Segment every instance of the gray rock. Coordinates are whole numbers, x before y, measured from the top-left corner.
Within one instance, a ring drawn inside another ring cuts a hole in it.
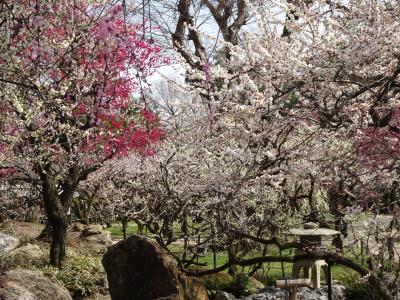
[[[18,247],[20,243],[20,240],[17,238],[7,234],[3,233],[0,232],[0,254],[6,253]]]
[[[83,237],[88,237],[88,236],[101,234],[103,231],[103,229],[102,225],[90,225],[88,226],[82,230],[82,233],[81,233]]]
[[[96,293],[97,294],[92,294],[81,299],[84,300],[112,300],[111,296],[108,294],[104,295]]]
[[[261,291],[257,294],[248,296],[240,299],[245,300],[282,300],[287,299],[288,291],[273,287],[267,287]],[[328,300],[327,286],[324,286],[320,289],[313,290],[308,288],[301,288],[298,290],[297,297],[298,300]],[[345,293],[345,287],[335,283],[332,287],[332,299],[339,300],[346,300]]]
[[[0,257],[0,271],[4,271],[6,270],[13,269],[21,267],[23,268],[32,265],[37,265],[44,264],[47,260],[46,254],[43,251],[39,246],[30,244],[29,243],[25,245],[3,254]]]
[[[251,294],[255,294],[259,292],[261,290],[265,288],[265,285],[259,281],[252,277],[249,277],[249,291]]]
[[[235,300],[237,299],[234,295],[224,291],[217,291],[215,295],[215,300]]]
[[[285,291],[278,288],[272,287],[266,287],[266,288],[262,290],[257,294],[251,295],[243,298],[241,299],[248,300],[267,300],[282,299],[286,299],[285,294],[286,296]]]
[[[87,227],[88,226],[84,224],[79,222],[76,222],[71,225],[73,226],[71,226],[73,231],[75,231],[79,232],[85,230]]]
[[[5,300],[73,300],[67,289],[60,285],[53,282],[49,279],[43,276],[41,272],[18,269],[8,271],[0,275],[0,299]]]
[[[345,286],[338,284],[333,284],[332,287],[332,298],[335,299],[340,300],[344,300],[346,299],[345,288],[346,290]],[[327,287],[325,287],[325,291],[327,292]]]
[[[106,231],[102,231],[101,233],[94,235],[87,236],[85,239],[91,242],[96,243],[107,246],[111,246],[113,244],[110,232]]]
[[[30,259],[31,260],[37,260],[42,258],[44,254],[43,250],[37,245],[31,244],[29,243],[25,245],[16,249],[10,253],[10,255],[15,256],[23,256]]]
[[[314,229],[318,228],[318,224],[311,222],[306,222],[308,223],[304,223],[304,229]]]

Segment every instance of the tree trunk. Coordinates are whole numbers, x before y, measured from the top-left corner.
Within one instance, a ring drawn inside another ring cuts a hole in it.
[[[75,215],[77,219],[76,221],[78,221],[86,225],[89,225],[90,223],[88,214],[84,213],[86,212],[82,210],[76,202],[73,202],[73,210]]]
[[[50,264],[56,267],[61,268],[65,257],[66,252],[65,251],[66,235],[68,224],[68,218],[57,191],[56,185],[51,179],[47,178],[42,182],[43,194],[43,198],[45,210],[48,218],[48,223],[51,227],[51,233],[52,239],[50,253]]]
[[[37,238],[35,239],[42,241],[48,242],[51,241],[52,235],[52,229],[48,222],[49,221],[47,221],[44,228]]]
[[[235,261],[236,259],[236,253],[235,248],[233,244],[233,240],[229,240],[229,244],[227,249],[228,255],[229,260],[231,261]],[[235,276],[237,273],[236,266],[234,265],[230,265],[228,269],[228,274],[232,276]]]
[[[143,235],[144,227],[145,227],[143,223],[138,219],[136,218],[132,218],[132,220],[136,223],[138,228],[137,230],[137,234],[142,235]]]
[[[343,238],[342,240],[343,223],[342,218],[339,213],[336,212],[335,215],[335,230],[340,232],[340,235],[336,236],[333,240],[333,245],[341,252],[343,252]]]
[[[52,228],[52,242],[50,252],[50,263],[54,266],[60,268],[62,267],[65,257],[66,253],[65,245],[66,241],[66,235],[68,224],[68,219],[63,220],[62,218],[57,218],[53,224],[51,224]]]
[[[128,218],[126,217],[122,217],[122,223],[123,239],[125,240],[127,239],[127,235],[128,223]]]

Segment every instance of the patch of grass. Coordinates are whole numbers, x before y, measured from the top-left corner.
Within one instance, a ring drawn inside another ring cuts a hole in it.
[[[123,238],[122,224],[120,223],[115,223],[110,227],[106,228],[106,230],[110,232],[111,236],[114,238]],[[127,232],[127,236],[128,236],[139,233],[138,232],[138,227],[136,223],[134,222],[130,222],[128,223]]]
[[[200,257],[198,261],[200,262],[198,263],[206,263],[206,266],[209,268],[213,268],[214,266],[214,256],[212,252],[210,250],[204,257]],[[216,267],[220,266],[224,264],[228,261],[228,256],[227,252],[217,252],[216,255]]]

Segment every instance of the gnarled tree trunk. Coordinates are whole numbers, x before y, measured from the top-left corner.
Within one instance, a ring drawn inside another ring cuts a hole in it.
[[[66,235],[68,224],[68,220],[67,215],[63,206],[60,198],[57,192],[57,188],[55,182],[47,177],[42,184],[44,205],[48,219],[48,222],[51,227],[51,233],[52,239],[50,253],[50,264],[56,267],[61,268],[66,254],[65,249],[66,239]]]

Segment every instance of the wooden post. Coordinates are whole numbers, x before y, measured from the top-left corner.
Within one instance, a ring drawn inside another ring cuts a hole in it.
[[[277,280],[275,285],[279,288],[288,289],[289,293],[289,300],[296,300],[297,298],[297,289],[300,287],[310,287],[311,283],[310,279],[290,279],[286,280]]]
[[[290,288],[289,291],[289,300],[297,300],[297,288]]]
[[[216,254],[215,243],[213,243],[213,266],[215,270],[217,266],[216,265]]]
[[[328,300],[332,300],[332,286],[331,269],[331,264],[332,263],[328,262],[327,271],[327,277],[326,279],[328,287]]]
[[[364,265],[364,244],[363,239],[362,237],[360,241],[361,255],[361,264]]]
[[[281,260],[281,265],[282,277],[285,278],[286,277],[285,274],[284,264]],[[279,251],[280,257],[282,257],[282,251],[280,248]]]
[[[200,245],[201,238],[199,233],[198,240],[198,245]],[[197,255],[196,257],[196,261],[198,264],[199,260],[199,255]]]

